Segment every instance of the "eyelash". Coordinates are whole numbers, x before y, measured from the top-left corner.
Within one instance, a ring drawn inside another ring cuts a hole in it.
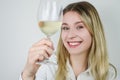
[[[82,26],[77,26],[76,29],[79,30],[85,28]],[[67,27],[62,27],[62,30],[69,30],[71,28]]]
[[[82,29],[84,27],[82,26],[77,26],[77,28],[76,26],[77,30]]]
[[[67,27],[62,27],[62,30],[69,30],[69,28]]]

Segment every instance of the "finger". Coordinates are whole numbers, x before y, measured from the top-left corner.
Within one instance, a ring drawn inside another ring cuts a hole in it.
[[[30,52],[28,57],[30,57],[28,59],[29,63],[33,64],[37,62],[37,61],[41,61],[45,59],[46,58],[48,58],[48,55],[45,50],[37,50],[39,51],[34,51]]]
[[[43,56],[39,54],[38,54],[34,56],[33,59],[33,63],[36,64],[38,62],[40,62],[44,60],[44,56]]]
[[[54,49],[52,41],[48,39],[44,38],[45,39],[42,39],[33,45],[34,46],[36,46],[47,45],[47,46],[52,48],[53,49]]]
[[[46,45],[45,50],[50,58],[50,56],[51,56],[54,50],[51,48],[47,46]]]
[[[33,60],[34,62],[39,60],[39,57],[36,57],[35,59],[34,56],[37,56],[37,55],[39,56],[40,55],[40,62],[43,59],[44,56],[44,59],[48,59],[51,55],[53,51],[51,48],[48,47],[47,49],[47,46],[44,45],[44,47],[43,46],[41,46],[42,48],[41,48],[40,49],[38,48],[38,50],[35,50],[36,48],[35,49],[31,49],[35,51],[30,51],[30,53],[29,53],[30,55],[29,55],[29,59],[31,59],[34,58],[34,60]],[[42,58],[41,57],[42,56]],[[33,62],[32,63],[33,63]]]
[[[52,48],[45,45],[40,46],[38,47],[39,46],[31,48],[30,51],[31,52],[36,52],[36,51],[40,53],[42,54],[44,54],[44,53],[44,52],[41,53],[41,50],[47,51],[45,52],[46,54],[47,53],[49,57],[53,52],[54,50]]]
[[[38,51],[38,53],[39,55],[44,57],[44,59],[48,59],[49,57],[48,53],[44,50],[40,50],[42,51]]]

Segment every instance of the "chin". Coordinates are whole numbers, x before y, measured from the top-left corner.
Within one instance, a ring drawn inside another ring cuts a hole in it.
[[[80,54],[80,52],[74,51],[68,51],[70,55],[76,55]]]

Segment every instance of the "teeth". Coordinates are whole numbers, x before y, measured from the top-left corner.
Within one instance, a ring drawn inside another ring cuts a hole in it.
[[[79,42],[75,42],[73,43],[69,43],[69,44],[74,46],[75,45],[81,44]]]

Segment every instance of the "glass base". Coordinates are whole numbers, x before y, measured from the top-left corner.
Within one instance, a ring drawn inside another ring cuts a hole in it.
[[[41,64],[40,65],[49,63],[53,64],[57,64],[57,57],[55,53],[53,53],[50,58],[46,59],[41,62],[37,62],[37,64]]]

